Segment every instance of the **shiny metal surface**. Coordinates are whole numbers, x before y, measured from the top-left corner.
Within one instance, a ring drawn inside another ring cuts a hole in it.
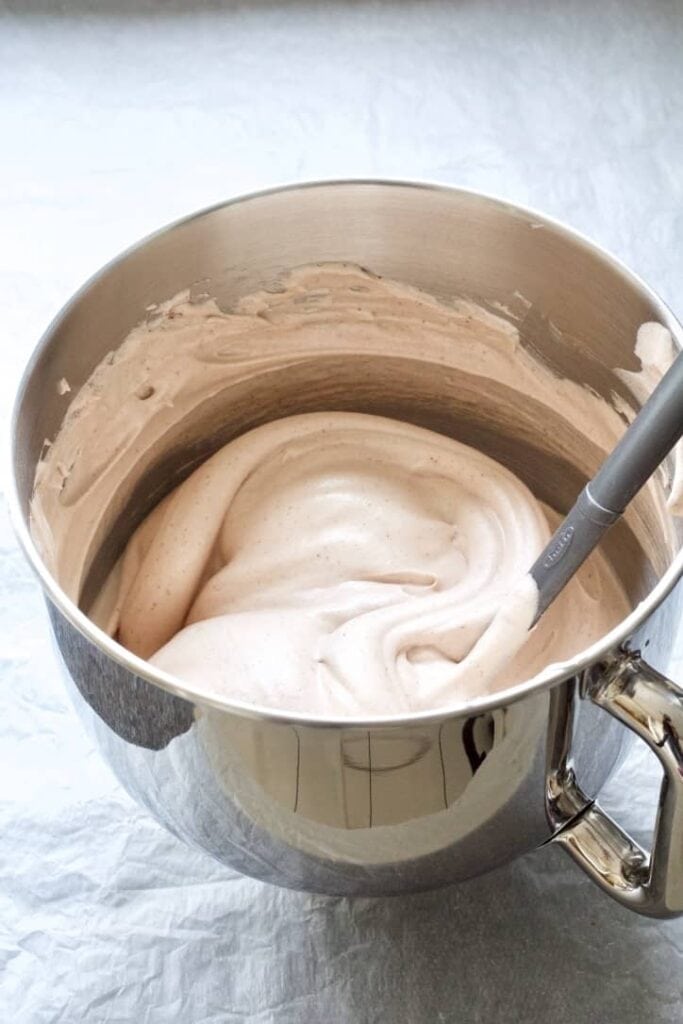
[[[626,906],[648,916],[671,917],[683,913],[683,692],[649,666],[636,653],[614,658],[606,666],[597,666],[586,675],[586,690],[588,697],[630,729],[650,746],[660,761],[664,772],[651,851],[649,855],[610,818],[596,803],[589,806],[554,838],[609,895]]]
[[[27,505],[43,440],[56,432],[65,408],[53,384],[64,376],[75,390],[145,314],[145,308],[190,285],[228,304],[294,266],[322,260],[349,260],[443,296],[462,295],[515,317],[524,343],[536,349],[556,370],[601,392],[624,391],[614,367],[635,367],[632,349],[636,328],[650,318],[667,324],[680,346],[682,331],[659,300],[617,263],[560,225],[485,197],[439,187],[377,182],[340,182],[297,187],[247,197],[192,217],[142,242],[88,283],[46,333],[28,370],[17,401],[13,431],[13,517],[21,540],[47,594],[55,637],[78,708],[124,786],[171,830],[225,862],[265,880],[326,893],[387,893],[432,887],[481,873],[565,831],[573,816],[591,804],[619,756],[625,734],[620,723],[577,695],[580,676],[639,629],[639,640],[657,660],[666,658],[673,636],[656,625],[681,597],[679,587],[659,609],[681,572],[681,557],[662,541],[649,557],[625,523],[616,528],[606,549],[639,607],[616,631],[544,681],[473,702],[465,712],[437,712],[367,721],[332,722],[196,697],[188,687],[130,655],[93,626],[46,571],[27,533]],[[474,443],[517,471],[543,499],[565,511],[584,482],[552,450],[552,436],[537,437],[528,409],[500,430],[500,409],[511,407],[504,388],[496,389],[475,409],[457,404],[457,381],[419,360],[373,361],[359,355],[330,364],[324,377],[305,367],[278,375],[256,374],[189,423],[163,463],[142,473],[124,516],[111,525],[109,542],[93,555],[92,588],[114,559],[134,526],[154,502],[221,443],[259,422],[306,409],[342,407],[398,416]],[[567,799],[562,768],[569,763],[581,789]]]

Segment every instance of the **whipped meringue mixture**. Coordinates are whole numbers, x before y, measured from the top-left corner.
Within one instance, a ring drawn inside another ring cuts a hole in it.
[[[107,626],[129,649],[178,677],[240,699],[297,711],[322,711],[332,714],[378,714],[441,706],[511,681],[525,679],[609,629],[628,608],[608,563],[598,557],[564,593],[516,658],[510,659],[510,640],[497,624],[495,644],[487,632],[510,593],[519,590],[512,605],[514,638],[528,630],[535,611],[535,587],[525,574],[551,534],[545,515],[529,490],[505,468],[470,447],[415,426],[373,416],[345,412],[308,414],[272,422],[243,435],[210,458],[150,515],[131,540],[113,585],[117,593]]]
[[[470,698],[512,686],[577,653],[613,628],[631,609],[624,589],[603,554],[596,551],[530,634],[537,593],[527,573],[559,519],[508,469],[473,447],[411,423],[352,411],[337,411],[332,409],[288,416],[254,427],[220,448],[159,503],[138,527],[91,608],[89,616],[129,649],[202,692],[289,711],[335,716],[381,715],[456,705]],[[458,399],[473,406],[494,399],[503,424],[515,401],[528,433],[539,429],[539,408],[548,411],[541,441],[589,475],[625,429],[617,409],[575,382],[561,380],[520,346],[513,324],[469,303],[443,304],[418,291],[349,266],[326,265],[294,271],[277,291],[248,295],[228,314],[210,300],[191,303],[185,294],[163,305],[103,362],[71,401],[62,428],[37,469],[31,528],[46,561],[68,594],[78,601],[91,560],[144,474],[182,434],[183,425],[238,383],[293,366],[315,364],[339,354],[419,359],[457,370]],[[633,530],[645,539],[671,530],[666,511],[655,492],[633,511]]]

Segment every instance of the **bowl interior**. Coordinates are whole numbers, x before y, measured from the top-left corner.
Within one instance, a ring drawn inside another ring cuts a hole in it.
[[[148,308],[189,287],[193,295],[210,294],[227,310],[244,294],[275,284],[287,270],[314,262],[348,262],[422,289],[440,299],[466,298],[515,323],[522,343],[559,376],[576,381],[611,402],[615,393],[635,408],[638,404],[615,370],[640,368],[633,349],[638,326],[648,320],[666,324],[680,345],[679,327],[656,297],[613,260],[567,230],[531,213],[478,195],[434,187],[366,182],[342,182],[286,189],[253,196],[201,213],[153,236],[110,265],[85,286],[49,330],[30,367],[16,411],[14,466],[20,501],[26,515],[44,439],[55,436],[68,404],[54,385],[65,377],[75,393],[105,356],[147,315]],[[123,486],[104,528],[93,543],[79,602],[86,611],[135,526],[159,500],[215,449],[247,429],[274,418],[308,411],[338,409],[377,413],[416,423],[476,446],[513,470],[544,501],[563,513],[602,457],[585,438],[583,466],[572,463],[558,437],[571,435],[572,423],[553,421],[553,411],[539,411],[503,383],[492,385],[473,403],[458,371],[420,358],[379,358],[360,350],[352,354],[305,361],[273,371],[259,370],[222,390],[173,427],[164,438],[163,453],[140,465]],[[661,488],[642,493],[634,504],[641,526],[631,513],[609,535],[604,548],[634,603],[643,599],[676,557],[679,539],[660,527]]]

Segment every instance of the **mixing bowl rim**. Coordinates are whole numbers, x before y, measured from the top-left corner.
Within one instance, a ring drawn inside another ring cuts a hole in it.
[[[49,600],[79,633],[129,672],[194,705],[205,705],[241,716],[295,725],[335,728],[377,728],[436,723],[452,718],[483,714],[539,693],[576,675],[614,651],[652,614],[674,587],[683,572],[683,548],[647,596],[611,631],[567,661],[550,664],[540,673],[509,688],[462,702],[434,709],[390,715],[337,718],[301,712],[289,712],[206,693],[137,657],[94,624],[63,591],[44,563],[30,533],[27,509],[20,498],[15,466],[19,412],[35,367],[70,313],[102,278],[158,238],[225,208],[275,195],[311,189],[362,187],[411,189],[442,192],[497,207],[501,212],[528,219],[535,227],[548,229],[607,264],[656,308],[660,321],[668,328],[678,349],[683,349],[683,329],[669,308],[647,283],[614,255],[559,220],[489,193],[435,181],[388,178],[332,178],[280,184],[221,201],[171,222],[129,246],[89,277],[53,318],[26,363],[15,396],[10,420],[9,443],[8,504],[12,523],[24,553]]]

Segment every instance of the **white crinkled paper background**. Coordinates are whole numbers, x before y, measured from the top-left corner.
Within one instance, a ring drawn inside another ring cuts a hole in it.
[[[492,191],[566,220],[621,256],[683,314],[683,7],[677,2],[532,3],[485,0],[397,0],[393,3],[249,2],[238,4],[95,0],[68,3],[0,2],[0,293],[2,314],[0,400],[6,413],[19,370],[44,325],[87,275],[137,237],[197,207],[281,180],[350,175],[427,177]],[[679,1024],[683,1019],[683,921],[657,923],[631,915],[603,898],[559,850],[545,849],[479,880],[431,894],[380,900],[329,899],[276,889],[234,874],[166,834],[122,792],[83,731],[61,689],[39,591],[17,548],[3,510],[0,532],[0,1020],[29,1024],[87,1022],[341,1022],[548,1022],[559,1024]],[[658,788],[657,766],[637,746],[606,793],[605,803],[624,825],[645,841]],[[670,670],[683,681],[682,658]]]

